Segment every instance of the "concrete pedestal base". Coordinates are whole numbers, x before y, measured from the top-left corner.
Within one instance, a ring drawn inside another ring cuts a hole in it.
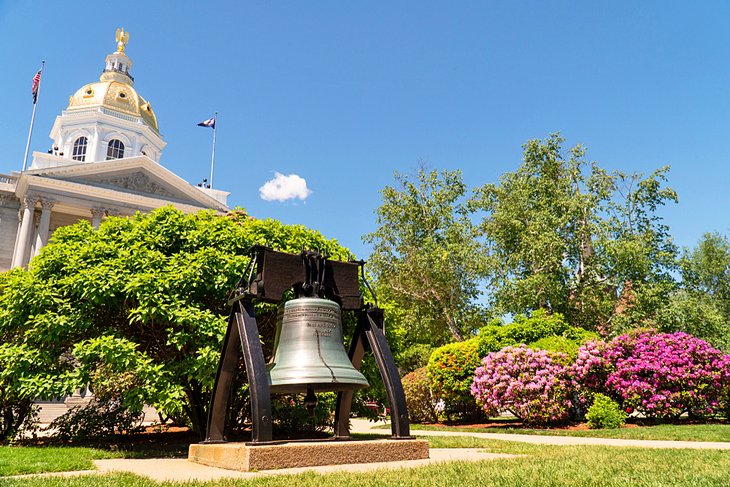
[[[300,467],[413,460],[429,458],[428,442],[424,440],[398,440],[336,441],[328,441],[296,442],[271,445],[259,445],[253,446],[242,443],[190,444],[188,461],[215,467],[242,471],[265,470]]]

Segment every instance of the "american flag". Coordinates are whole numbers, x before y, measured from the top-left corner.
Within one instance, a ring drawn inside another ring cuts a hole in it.
[[[41,77],[42,70],[39,70],[35,75],[33,78],[32,91],[33,99],[33,103],[35,104],[36,103],[38,94]]]

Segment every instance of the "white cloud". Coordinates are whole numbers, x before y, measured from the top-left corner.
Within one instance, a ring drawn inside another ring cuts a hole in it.
[[[294,174],[284,175],[276,171],[274,178],[266,182],[259,189],[260,197],[266,201],[286,201],[292,199],[297,199],[304,200],[311,194],[311,190],[307,186],[306,180],[298,175]]]

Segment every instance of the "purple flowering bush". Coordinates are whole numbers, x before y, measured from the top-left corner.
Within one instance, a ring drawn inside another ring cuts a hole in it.
[[[599,393],[610,394],[606,387],[608,376],[613,369],[606,356],[607,343],[600,341],[590,341],[581,346],[578,350],[575,361],[570,367],[570,375],[572,382],[572,397],[578,418],[582,416],[593,402],[595,394]]]
[[[730,393],[730,355],[725,355],[704,341],[682,332],[668,334],[651,331],[639,331],[617,337],[607,344],[592,342],[579,348],[577,361],[571,368],[574,386],[579,392],[580,401],[585,402],[594,392],[605,392],[619,401],[627,412],[635,410],[649,417],[660,418],[675,418],[686,412],[695,417],[706,417],[720,413],[724,402]]]
[[[528,425],[542,425],[567,420],[572,404],[569,398],[571,385],[568,368],[554,359],[564,360],[563,354],[530,349],[524,345],[516,347],[507,347],[497,352],[490,353],[481,361],[482,365],[476,369],[471,391],[477,402],[490,417],[505,411],[509,411]]]

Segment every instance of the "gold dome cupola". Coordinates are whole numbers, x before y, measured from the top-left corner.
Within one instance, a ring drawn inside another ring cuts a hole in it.
[[[106,56],[105,67],[98,81],[84,85],[71,96],[67,107],[56,120],[50,134],[54,141],[52,153],[79,162],[94,162],[143,155],[159,163],[162,151],[166,144],[160,135],[157,119],[150,103],[141,96],[134,87],[134,79],[131,74],[132,60],[125,54],[130,35],[124,28],[116,30],[116,51]]]
[[[126,45],[129,41],[129,33],[122,28],[118,28],[116,32],[117,51],[111,54],[106,57],[106,67],[100,78],[100,81],[117,81],[133,85],[134,79],[130,73],[132,62],[125,54]]]
[[[159,133],[157,118],[149,102],[139,95],[133,87],[134,79],[130,73],[132,62],[130,58],[125,54],[126,46],[129,40],[129,33],[123,29],[117,29],[116,37],[117,51],[106,56],[106,66],[100,77],[99,82],[87,84],[80,89],[69,99],[68,110],[100,106],[123,114],[140,118],[155,131]]]

